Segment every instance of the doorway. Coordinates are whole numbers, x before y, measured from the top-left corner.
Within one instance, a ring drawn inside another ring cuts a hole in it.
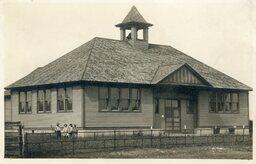
[[[164,102],[165,110],[165,130],[180,131],[181,129],[181,115],[180,104],[180,100],[172,99],[165,99],[165,104]]]

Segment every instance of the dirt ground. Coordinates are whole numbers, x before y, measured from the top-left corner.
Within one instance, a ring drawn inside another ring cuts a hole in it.
[[[239,146],[225,147],[221,146],[211,147],[205,146],[197,147],[178,147],[166,149],[149,148],[139,149],[130,149],[114,151],[104,152],[97,152],[91,153],[77,154],[74,156],[67,156],[65,157],[82,158],[161,158],[192,159],[252,159],[252,147],[250,146]]]

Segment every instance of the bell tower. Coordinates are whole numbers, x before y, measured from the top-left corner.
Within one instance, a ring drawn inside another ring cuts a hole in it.
[[[120,39],[124,41],[128,41],[134,48],[138,48],[143,50],[148,49],[148,30],[150,26],[152,26],[154,25],[147,22],[146,21],[138,11],[136,7],[134,5],[121,23],[115,26],[120,28]],[[141,29],[143,32],[143,37],[142,39],[138,39],[138,33]],[[131,32],[127,35],[126,32],[129,31]]]

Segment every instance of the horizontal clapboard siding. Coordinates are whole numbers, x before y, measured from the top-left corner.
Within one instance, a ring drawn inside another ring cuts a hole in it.
[[[32,114],[19,114],[18,108],[19,100],[18,92],[14,92],[11,94],[12,108],[12,115],[13,121],[21,121],[22,124],[26,127],[48,127],[55,126],[57,122],[58,123],[62,124],[66,123],[70,123],[75,124],[80,127],[81,126],[82,126],[81,116],[82,110],[82,98],[83,90],[79,87],[73,87],[73,110],[72,112],[60,113],[57,112],[57,90],[52,88],[51,93],[51,113],[42,113],[38,114],[37,111],[37,93],[36,91],[32,91]]]
[[[248,102],[248,96],[247,92],[240,92],[239,95],[239,113],[235,114],[225,114],[209,113],[209,107],[208,96],[208,92],[204,91],[200,91],[202,92],[199,92],[198,101],[198,121],[199,127],[202,126],[237,126],[248,125],[249,116],[248,111],[249,113]]]
[[[134,112],[127,113],[119,112],[113,113],[115,112],[99,112],[98,95],[98,88],[93,86],[86,86],[85,89],[85,123],[86,127],[139,127],[152,126],[153,124],[153,104],[152,91],[149,89],[142,89],[141,92],[142,93],[141,106],[142,112],[138,113],[132,113]]]

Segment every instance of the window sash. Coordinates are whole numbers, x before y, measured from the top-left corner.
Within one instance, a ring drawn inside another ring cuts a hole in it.
[[[73,105],[72,106],[73,96],[73,89],[72,87],[68,87],[66,88],[58,88],[57,92],[58,98],[57,106],[58,110],[56,111],[60,112],[64,112],[71,111],[74,109],[72,109]]]
[[[239,95],[238,93],[216,92],[210,92],[209,97],[209,112],[222,113],[237,113],[239,110]],[[214,100],[215,97],[215,102]]]
[[[122,88],[112,87],[114,88],[108,87],[110,88],[104,87],[99,87],[98,93],[99,107],[99,111],[135,111],[140,110],[140,89],[130,88]]]

